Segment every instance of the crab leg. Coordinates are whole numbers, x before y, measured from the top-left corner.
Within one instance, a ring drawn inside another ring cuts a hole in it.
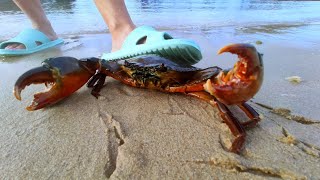
[[[249,116],[250,120],[245,122],[242,122],[242,125],[246,127],[251,127],[256,126],[259,121],[261,120],[259,115],[249,104],[245,103],[244,103],[240,105],[236,105],[247,115],[248,118]]]
[[[92,88],[91,94],[97,98],[100,96],[100,93],[99,93],[104,86],[104,83],[107,75],[102,73],[98,73],[96,74],[91,78],[87,84],[88,89],[89,88]]]
[[[228,108],[228,107],[206,92],[190,92],[192,93],[187,93],[187,95],[193,96],[203,100],[207,102],[211,105],[218,108],[221,116],[222,117],[224,121],[230,129],[232,133],[235,137],[229,150],[235,153],[239,153],[241,150],[245,141],[246,134],[243,126],[241,123],[233,114]]]

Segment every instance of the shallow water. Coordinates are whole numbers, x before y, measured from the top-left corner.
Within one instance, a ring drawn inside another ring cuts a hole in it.
[[[136,0],[134,1],[126,1],[127,6],[134,22],[138,25],[148,24],[156,27],[160,29],[171,30],[179,30],[185,32],[195,32],[225,36],[229,34],[238,35],[256,34],[258,38],[261,35],[271,38],[278,38],[280,33],[282,39],[286,40],[299,41],[315,45],[319,40],[318,32],[320,31],[320,1],[285,1],[263,0],[189,0],[182,1],[174,0]],[[95,6],[93,1],[75,0],[42,0],[43,6],[57,33],[61,35],[105,32],[107,28]],[[6,24],[0,28],[0,40],[4,40],[13,36],[25,28],[30,27],[30,23],[25,16],[14,4],[11,0],[0,0],[0,19],[1,25]]]

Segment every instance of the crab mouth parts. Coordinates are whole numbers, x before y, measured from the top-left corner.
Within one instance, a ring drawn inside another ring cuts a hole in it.
[[[44,82],[45,87],[46,87],[43,91],[35,93],[34,96],[34,98],[30,105],[26,109],[31,111],[34,110],[39,109],[42,104],[46,101],[45,99],[51,95],[56,84],[56,83],[51,81],[48,81]],[[40,84],[39,82],[38,84]]]

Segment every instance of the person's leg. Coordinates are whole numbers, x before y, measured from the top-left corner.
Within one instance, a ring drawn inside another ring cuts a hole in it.
[[[53,40],[57,39],[57,36],[52,27],[50,22],[47,18],[45,13],[41,5],[41,4],[40,0],[27,0],[29,1],[23,0],[13,0],[14,2],[28,17],[31,20],[33,28],[38,30],[42,32],[47,35],[49,39]],[[25,47],[24,45],[18,44],[10,44],[4,49],[24,49]]]
[[[126,7],[124,0],[94,0],[96,5],[102,16],[108,27],[112,37],[112,51],[116,51],[120,49],[125,39],[130,32],[136,27],[132,21]]]

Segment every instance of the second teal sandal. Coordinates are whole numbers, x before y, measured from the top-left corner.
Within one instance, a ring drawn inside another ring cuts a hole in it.
[[[132,31],[128,36],[124,42],[122,48],[118,51],[110,53],[105,53],[102,55],[102,59],[107,60],[113,60],[124,59],[132,57],[141,55],[154,54],[167,58],[179,64],[187,64],[191,65],[197,63],[202,59],[202,55],[199,47],[194,41],[185,39],[175,39],[166,32],[161,32],[157,31],[153,28],[148,26],[141,26]]]
[[[37,30],[33,29],[26,29],[19,34],[15,37],[7,41],[0,43],[0,56],[17,56],[30,54],[43,50],[53,47],[62,43],[64,43],[62,39],[51,40],[43,33]],[[14,43],[22,44],[27,48],[23,49],[5,49],[6,45],[7,46]]]

